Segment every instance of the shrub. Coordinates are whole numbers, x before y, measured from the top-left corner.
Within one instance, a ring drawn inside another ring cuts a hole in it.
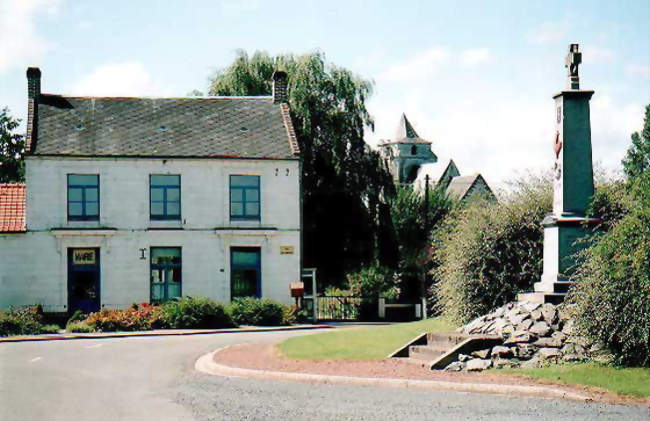
[[[618,364],[650,366],[650,208],[647,204],[635,208],[597,241],[595,245],[583,253],[584,262],[576,276],[580,280],[570,293],[570,299],[575,305],[574,309],[578,327],[588,336],[605,344],[613,354]]]
[[[160,327],[179,329],[190,329],[221,328],[235,326],[231,317],[225,306],[210,299],[202,297],[198,298],[184,297],[176,300],[165,302],[157,312]]]
[[[53,329],[53,325],[43,325],[43,319],[42,308],[39,304],[35,306],[19,308],[12,308],[5,312],[0,312],[0,336],[37,334],[46,333],[51,333]],[[58,325],[56,329],[58,332]]]
[[[374,265],[367,268],[363,268],[358,272],[352,273],[347,275],[347,279],[350,290],[353,296],[368,298],[377,298],[381,297],[390,298],[395,298],[399,295],[400,291],[398,287],[399,277],[395,272],[387,268],[378,265]]]
[[[438,230],[433,242],[434,251],[432,266],[435,285],[432,291],[432,301],[436,303],[439,310],[456,322],[463,323],[513,300],[520,291],[530,289],[533,283],[539,280],[542,271],[543,237],[542,219],[551,208],[552,200],[550,177],[529,176],[511,183],[513,190],[499,203],[479,201],[470,204],[465,208],[454,211],[446,220],[442,229]]]
[[[91,313],[85,321],[86,324],[96,331],[104,332],[119,331],[130,331],[151,330],[158,318],[156,311],[157,307],[142,303],[139,307],[122,310],[116,309],[103,309],[98,312]]]
[[[262,326],[275,326],[287,324],[290,320],[285,317],[288,311],[286,306],[280,303],[267,299],[250,298],[238,298],[233,301],[231,307],[231,313],[234,321],[239,324]]]
[[[72,321],[67,324],[66,327],[66,332],[83,333],[91,333],[95,331],[93,327],[89,325],[84,321],[83,321],[75,320],[77,321]]]

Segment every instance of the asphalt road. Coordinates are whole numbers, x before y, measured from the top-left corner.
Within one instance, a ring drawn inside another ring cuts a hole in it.
[[[225,345],[246,342],[275,340],[302,332],[269,332],[259,333],[137,338],[15,343],[0,344],[0,421],[57,420],[272,420],[276,419],[345,420],[460,420],[464,419],[525,420],[535,419],[554,420],[607,419],[650,420],[649,408],[578,403],[560,400],[512,397],[452,392],[435,392],[373,387],[321,385],[287,382],[277,382],[217,377],[195,372],[193,366],[196,359],[203,354]]]

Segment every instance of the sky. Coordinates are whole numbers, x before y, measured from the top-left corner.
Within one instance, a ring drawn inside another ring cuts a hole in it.
[[[591,102],[593,161],[608,171],[617,170],[630,142],[630,133],[641,128],[644,108],[650,101],[650,1],[405,1],[265,1],[261,0],[217,1],[138,1],[0,0],[0,107],[8,106],[13,116],[26,119],[26,67],[41,67],[43,92],[63,94],[119,96],[184,96],[195,88],[206,93],[210,74],[232,62],[236,49],[298,54],[321,50],[329,61],[375,83],[368,107],[376,121],[375,131],[365,133],[369,145],[393,136],[401,114],[405,113],[421,137],[429,140],[442,163],[452,157],[463,175],[480,172],[495,189],[521,174],[546,170],[553,165],[554,104],[552,96],[566,87],[565,58],[569,43],[579,43],[583,52],[580,88],[596,90]]]

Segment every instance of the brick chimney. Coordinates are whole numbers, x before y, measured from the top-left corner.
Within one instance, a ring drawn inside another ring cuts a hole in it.
[[[27,154],[33,151],[37,138],[37,128],[38,106],[39,97],[41,92],[41,72],[39,68],[35,67],[29,67],[26,71],[28,83],[28,108],[27,123],[26,144],[25,146]]]
[[[288,84],[287,77],[287,73],[283,71],[275,71],[272,76],[273,82],[273,104],[284,103],[288,103],[288,90],[287,86]]]

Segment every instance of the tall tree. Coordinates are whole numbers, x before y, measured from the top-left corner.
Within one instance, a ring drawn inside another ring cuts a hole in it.
[[[19,125],[20,120],[13,118],[9,113],[9,109],[6,107],[0,111],[0,183],[15,182],[19,182],[24,180],[24,164],[23,160],[24,152],[24,135],[13,132]]]
[[[630,180],[637,179],[643,175],[650,176],[650,103],[645,109],[644,125],[641,133],[636,132],[631,135],[632,143],[628,149],[626,156],[623,160],[624,171]]]
[[[319,279],[326,284],[335,284],[344,279],[343,274],[369,264],[374,261],[391,266],[397,265],[397,252],[389,232],[391,228],[386,222],[389,207],[384,199],[394,193],[392,179],[379,155],[368,148],[364,141],[364,129],[374,129],[374,123],[364,104],[372,92],[372,83],[355,75],[347,69],[326,62],[324,54],[318,52],[297,56],[287,54],[271,57],[265,52],[256,51],[252,56],[240,50],[231,66],[217,72],[211,80],[210,95],[271,95],[271,76],[277,69],[287,71],[291,114],[303,160],[304,260],[306,266],[316,266],[319,270]]]

